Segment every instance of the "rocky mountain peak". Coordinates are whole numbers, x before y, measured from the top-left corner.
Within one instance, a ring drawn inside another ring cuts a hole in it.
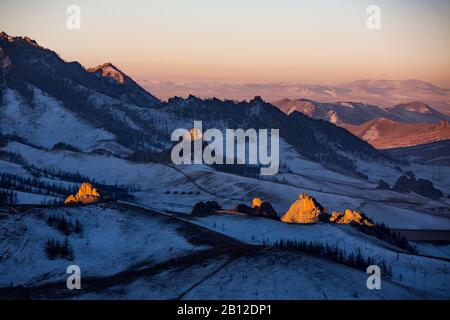
[[[259,103],[257,102],[261,103],[264,103],[264,101],[261,96],[255,96],[254,98],[250,100],[250,103]]]
[[[16,38],[18,38],[18,37],[14,37],[7,34],[7,33],[3,31],[1,32],[0,33],[0,40],[2,40],[10,42],[10,43],[15,41]]]
[[[115,82],[120,84],[124,84],[127,76],[119,69],[111,63],[109,62],[108,62],[103,64],[96,67],[90,68],[87,71],[109,79]]]
[[[6,33],[7,32],[2,31],[1,33],[0,31],[0,40],[6,41],[9,43],[17,43],[28,44],[32,45],[36,47],[42,48],[43,47],[39,46],[37,42],[33,39],[27,36],[22,37],[20,36],[11,36]]]

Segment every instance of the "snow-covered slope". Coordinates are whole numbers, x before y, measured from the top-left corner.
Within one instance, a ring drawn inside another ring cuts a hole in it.
[[[382,290],[368,290],[366,286],[367,276],[364,272],[318,257],[303,253],[243,243],[218,233],[178,219],[120,204],[60,209],[25,209],[17,213],[2,209],[1,241],[2,263],[0,267],[0,282],[7,288],[0,289],[0,293],[12,297],[16,294],[36,299],[56,298],[83,299],[261,299],[411,299],[444,298],[449,296],[442,287],[446,284],[434,275],[437,269],[442,274],[448,266],[436,262],[426,274],[415,260],[417,273],[410,265],[398,262],[408,281],[382,279]],[[49,259],[43,250],[48,237],[64,241],[65,237],[61,232],[47,223],[48,216],[60,215],[73,222],[78,219],[84,232],[67,236],[67,240],[73,251],[73,260],[59,258]],[[71,264],[79,265],[82,273],[82,291],[65,289],[66,269]],[[416,275],[417,284],[410,286],[408,270]],[[427,279],[432,279],[425,288],[415,289]],[[249,231],[254,232],[253,227],[249,226]],[[258,219],[257,226],[262,226]]]
[[[82,150],[88,151],[109,144],[112,149],[125,149],[119,146],[114,142],[115,137],[111,133],[93,126],[66,109],[61,102],[48,95],[36,88],[32,87],[34,95],[33,104],[31,105],[22,98],[16,91],[9,89],[5,90],[4,95],[3,108],[0,108],[0,128],[4,134],[13,134],[19,136],[36,145],[51,149],[57,143],[62,142],[77,147]]]
[[[449,297],[450,290],[446,282],[449,280],[450,262],[438,259],[414,255],[403,251],[369,236],[360,233],[350,226],[341,226],[326,224],[304,225],[293,225],[262,218],[222,214],[205,217],[196,217],[192,219],[201,225],[231,236],[246,242],[259,244],[272,245],[281,240],[302,241],[322,244],[332,247],[336,246],[348,254],[355,254],[360,253],[366,258],[371,257],[377,265],[383,260],[387,261],[388,267],[392,268],[392,279],[401,284],[411,287],[418,291],[424,290],[442,297]]]
[[[80,208],[29,209],[14,215],[14,211],[1,210],[2,222],[0,236],[2,240],[0,246],[2,261],[0,268],[0,287],[11,285],[33,285],[65,279],[66,275],[66,269],[69,264],[76,264],[80,266],[84,276],[94,277],[110,275],[133,267],[139,263],[158,263],[173,256],[180,255],[209,248],[208,244],[196,245],[191,244],[189,238],[178,230],[183,226],[162,216],[139,215],[131,210],[126,210],[122,207],[97,205]],[[73,262],[66,259],[48,259],[44,250],[46,241],[52,239],[62,242],[67,238],[73,251]],[[65,217],[70,223],[74,223],[78,220],[82,227],[81,234],[73,233],[66,235],[53,226],[49,225],[47,221],[50,216]]]
[[[286,163],[291,171],[279,174],[273,179],[263,180],[217,171],[205,165],[185,166],[177,166],[153,163],[134,163],[111,156],[102,155],[84,154],[64,150],[48,152],[15,142],[7,145],[3,150],[21,154],[29,162],[41,169],[47,168],[69,172],[76,172],[100,182],[112,185],[137,185],[141,191],[135,193],[136,201],[157,208],[189,213],[196,202],[206,200],[215,200],[225,207],[231,208],[242,202],[249,203],[253,197],[261,197],[271,202],[279,213],[284,213],[299,194],[306,191],[318,199],[323,205],[331,210],[340,210],[361,208],[371,218],[378,222],[384,222],[394,228],[427,229],[450,229],[450,214],[447,203],[429,199],[413,194],[406,194],[376,189],[378,179],[383,178],[391,184],[401,172],[394,168],[388,170],[375,167],[370,168],[372,177],[377,171],[383,174],[373,178],[372,182],[330,171],[326,167],[302,158],[285,145],[282,149]],[[449,187],[448,176],[444,175],[445,168],[435,167],[434,178],[441,177],[443,186]]]
[[[431,165],[439,165],[450,166],[450,139],[430,143],[406,147],[394,148],[385,150],[386,153],[394,158],[401,159],[405,159],[413,163],[419,163]]]

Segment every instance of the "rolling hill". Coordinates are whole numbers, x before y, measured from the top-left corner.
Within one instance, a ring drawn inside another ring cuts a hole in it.
[[[435,125],[426,123],[406,124],[397,122],[383,118],[378,118],[357,126],[353,125],[341,125],[345,128],[362,139],[368,142],[378,149],[406,147],[431,143],[438,141],[450,139],[450,123],[447,121],[443,121]]]

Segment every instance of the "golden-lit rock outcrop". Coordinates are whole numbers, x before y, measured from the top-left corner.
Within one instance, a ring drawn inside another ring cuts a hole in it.
[[[310,196],[303,192],[299,197],[291,206],[281,219],[281,221],[288,223],[305,224],[310,224],[325,220],[327,215],[326,209],[321,206],[314,198]]]
[[[252,201],[252,208],[261,207],[262,203],[264,202],[261,198],[255,197]]]
[[[190,140],[188,141],[201,140],[203,139],[203,136],[202,131],[196,128],[191,128],[185,135],[185,139]]]
[[[343,212],[336,212],[338,211],[333,212],[330,218],[330,222],[332,223],[345,224],[350,224],[354,223],[356,224],[370,226],[374,226],[374,225],[373,221],[360,212],[353,210],[347,209]]]
[[[69,194],[69,198],[68,196],[64,203],[65,204],[77,203],[77,200],[75,196],[71,194],[70,196]]]
[[[80,188],[78,192],[74,195],[70,195],[65,201],[64,204],[74,204],[79,203],[86,204],[93,203],[101,201],[102,197],[96,188],[95,188],[89,183],[83,183]]]

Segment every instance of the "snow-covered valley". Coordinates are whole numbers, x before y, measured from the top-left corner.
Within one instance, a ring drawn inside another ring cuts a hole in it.
[[[32,298],[105,299],[412,299],[447,298],[449,294],[447,286],[449,263],[441,260],[412,256],[405,253],[398,254],[374,240],[359,236],[347,228],[330,229],[319,226],[284,226],[266,219],[249,219],[245,217],[220,216],[186,221],[184,217],[170,216],[124,204],[111,204],[64,208],[31,208],[14,211],[2,210],[2,239],[0,248],[2,261],[0,272],[3,289],[0,294],[21,294]],[[383,279],[381,290],[368,290],[366,286],[367,274],[356,269],[310,254],[272,247],[269,242],[262,246],[259,239],[273,240],[279,237],[301,237],[325,242],[328,235],[351,251],[360,244],[365,253],[384,257],[395,271],[391,280]],[[60,231],[48,226],[45,219],[54,214],[64,215],[68,219],[79,219],[84,232],[67,236],[73,252],[72,260],[58,259],[50,260],[45,256],[44,245],[48,237],[64,238]],[[80,266],[82,273],[82,290],[73,292],[65,288],[66,267],[72,264]]]
[[[2,32],[0,41],[0,173],[0,298],[9,297],[44,299],[331,299],[448,299],[450,295],[450,253],[448,236],[450,228],[450,178],[448,166],[417,163],[391,158],[349,132],[326,121],[313,119],[300,112],[284,113],[259,97],[246,101],[173,97],[167,101],[160,101],[110,63],[91,69],[63,61],[57,54],[24,38],[7,36]],[[172,147],[171,132],[178,128],[190,129],[195,120],[202,120],[205,128],[217,128],[221,133],[227,128],[274,128],[280,131],[280,171],[272,177],[254,174],[255,167],[223,167],[211,165],[174,165],[169,156]],[[300,197],[315,199],[324,213],[337,216],[345,211],[365,218],[367,225],[413,233],[427,232],[427,241],[413,240],[402,246],[349,225],[320,221],[303,225],[279,221]],[[360,266],[369,262],[383,266],[382,290],[369,290],[366,285],[368,274]],[[268,203],[274,212],[272,219],[237,212],[238,205],[250,206],[255,198]],[[65,288],[66,269],[71,263],[81,267],[83,288],[79,293]],[[193,208],[202,202],[216,202],[222,209],[194,215]],[[86,182],[96,198],[87,205],[80,190]],[[314,253],[313,247],[328,248],[333,254]]]

